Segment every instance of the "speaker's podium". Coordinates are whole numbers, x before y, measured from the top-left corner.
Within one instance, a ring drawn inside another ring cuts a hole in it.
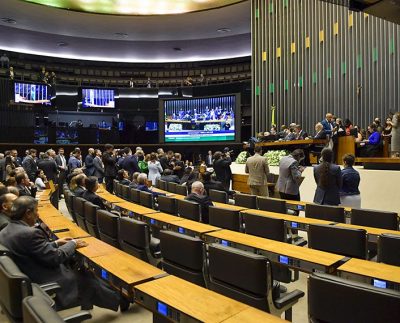
[[[343,156],[346,154],[353,154],[355,157],[355,137],[353,136],[340,136],[342,137],[338,137],[337,149],[336,160],[336,164],[341,165],[342,163]]]

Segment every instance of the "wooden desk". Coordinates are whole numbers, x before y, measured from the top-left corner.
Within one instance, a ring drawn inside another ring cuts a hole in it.
[[[134,217],[136,216],[134,215],[141,215],[153,213],[157,213],[158,211],[155,210],[150,208],[145,207],[141,205],[126,201],[125,201],[115,205],[116,208],[124,210],[129,211],[128,215]]]
[[[101,198],[107,202],[112,204],[125,202],[127,201],[117,196],[106,191],[100,191],[100,193],[98,192],[95,193]]]
[[[253,307],[248,307],[250,308],[246,309],[223,321],[225,323],[245,323],[264,322],[279,323],[288,322],[278,317],[257,309]]]
[[[367,157],[363,158],[357,157],[355,162],[359,162],[363,163],[364,169],[389,170],[400,170],[400,158],[380,157]]]
[[[167,275],[165,272],[135,257],[118,250],[119,251],[107,255],[96,257],[87,260],[87,265],[94,273],[127,296],[133,297],[133,286]]]
[[[386,288],[393,289],[400,291],[400,267],[364,260],[352,258],[344,264],[338,267],[338,271],[341,277],[346,279],[355,280],[366,283],[371,285],[382,286],[386,286]]]
[[[310,273],[317,271],[328,273],[332,273],[344,260],[344,256],[329,253],[297,246],[286,243],[275,241],[228,230],[221,230],[205,234],[206,242],[217,243],[247,251],[256,252],[265,255],[270,261],[306,272]]]
[[[249,308],[249,306],[238,302],[234,300],[186,281],[174,276],[167,276],[162,278],[146,283],[135,286],[135,302],[164,317],[168,317],[171,321],[178,322],[221,322]]]
[[[45,222],[46,219],[56,217],[63,217],[63,214],[52,205],[53,204],[48,203],[42,204],[44,203],[40,203],[38,206],[38,212],[40,219],[41,219]]]
[[[43,218],[42,220],[49,228],[49,229],[53,231],[54,230],[66,228],[68,228],[72,226],[76,226],[76,225],[72,223],[72,221],[61,215],[57,216],[44,218],[46,219],[44,220]]]
[[[259,142],[255,144],[255,146],[268,147],[290,146],[308,145],[321,144],[326,144],[326,139],[305,139],[303,140],[298,140],[284,141],[264,142]]]
[[[95,258],[96,257],[110,255],[114,253],[116,253],[123,252],[106,243],[100,240],[93,237],[90,237],[86,238],[81,239],[89,244],[87,247],[80,248],[76,251],[83,256],[89,259]]]
[[[91,237],[90,234],[85,231],[78,226],[72,223],[71,224],[68,228],[68,231],[62,232],[57,232],[53,233],[58,237],[56,238],[67,238],[69,237],[74,239],[78,239],[87,238]]]
[[[399,235],[400,235],[400,231],[377,228],[362,226],[354,225],[350,224],[338,223],[335,226],[347,228],[356,229],[361,229],[366,230],[369,237],[368,241],[372,242],[376,242],[377,240],[377,236],[378,236],[384,233]]]
[[[343,165],[343,156],[346,154],[351,154],[355,156],[355,148],[356,146],[355,141],[355,137],[353,136],[340,136],[339,138],[338,136],[336,164],[339,165]]]
[[[144,214],[140,216],[139,220],[143,221],[149,224],[149,225],[157,227],[159,229],[168,229],[168,226],[173,223],[178,222],[185,220],[186,219],[176,216],[165,213],[160,212],[158,213]]]
[[[169,230],[176,232],[194,237],[197,237],[202,238],[204,234],[216,231],[221,230],[221,228],[206,224],[186,219],[185,219],[181,221],[175,221],[169,224]]]

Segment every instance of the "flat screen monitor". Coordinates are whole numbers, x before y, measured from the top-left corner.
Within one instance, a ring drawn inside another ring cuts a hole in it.
[[[15,82],[14,87],[14,101],[17,103],[40,104],[41,105],[50,105],[51,95],[49,87],[47,85],[43,84],[25,83]]]
[[[154,121],[146,121],[145,126],[145,130],[148,131],[158,131],[158,122]]]
[[[115,91],[112,89],[93,89],[82,88],[82,108],[115,108]]]
[[[78,132],[76,129],[66,128],[58,128],[56,131],[56,144],[77,144],[79,143],[78,136]]]
[[[167,100],[163,101],[164,127],[164,141],[168,143],[189,142],[235,141],[237,134],[237,107],[238,99],[236,95],[226,95],[224,96]]]

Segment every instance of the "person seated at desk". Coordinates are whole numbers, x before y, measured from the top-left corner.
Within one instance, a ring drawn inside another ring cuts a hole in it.
[[[294,130],[291,126],[291,128],[289,128],[289,130],[287,134],[284,138],[285,141],[291,141],[296,139],[296,135]]]
[[[86,190],[85,186],[84,186],[86,175],[82,173],[72,178],[70,185],[71,192],[77,197],[82,197],[82,196]]]
[[[102,200],[96,193],[96,190],[97,192],[99,186],[97,177],[91,176],[86,178],[85,179],[85,183],[86,191],[83,193],[82,198],[100,207],[100,209],[101,209],[105,210],[106,208]]]
[[[271,133],[266,131],[267,132],[264,132],[260,139],[260,141],[265,142],[269,142],[277,140],[278,138],[276,134],[275,135]]]
[[[62,287],[57,291],[55,299],[57,311],[81,305],[82,310],[91,310],[94,305],[116,311],[121,307],[121,311],[129,308],[129,302],[124,300],[117,291],[112,289],[82,266],[79,270],[70,268],[65,263],[72,263],[76,248],[87,247],[87,243],[79,239],[65,238],[53,241],[41,227],[36,225],[39,219],[38,212],[38,203],[33,197],[23,196],[14,200],[11,221],[0,233],[0,243],[9,249],[13,259],[20,270],[24,273],[34,282],[40,284],[55,282]]]
[[[140,174],[140,172],[136,172],[132,174],[131,183],[129,184],[129,188],[132,188],[137,189],[138,183],[138,177]]]
[[[302,129],[301,125],[298,124],[294,126],[295,140],[303,140],[307,138],[308,136],[307,132],[306,132]]]
[[[14,200],[18,197],[14,194],[10,193],[7,193],[0,195],[0,231],[6,227],[11,221],[12,208]]]
[[[322,124],[321,123],[317,123],[315,126],[316,135],[312,138],[315,139],[326,139],[327,137],[326,133]]]
[[[211,189],[226,192],[229,196],[232,192],[233,191],[226,190],[222,183],[218,181],[214,181],[212,178],[212,173],[207,171],[202,174],[201,175],[201,179],[204,186],[204,188],[207,194],[209,194],[209,190]]]
[[[362,141],[360,144],[360,156],[363,157],[375,157],[379,154],[381,147],[381,135],[377,130],[377,126],[374,124],[372,124],[368,126],[368,131],[370,134],[367,140]]]
[[[199,204],[201,208],[201,216],[202,222],[208,224],[209,222],[209,206],[213,206],[213,204],[209,196],[206,194],[203,183],[199,181],[196,181],[192,183],[191,188],[191,192],[187,197],[186,195],[185,200],[195,202]]]
[[[289,131],[286,125],[282,125],[280,129],[280,130],[277,135],[278,135],[278,139],[284,139],[287,135]]]
[[[343,162],[344,168],[341,172],[342,176],[342,186],[340,190],[340,205],[347,207],[357,208],[361,208],[361,197],[359,189],[360,177],[359,172],[353,168],[355,160],[355,156],[351,154],[345,154],[343,157]]]
[[[30,196],[35,197],[37,189],[29,180],[28,175],[24,172],[23,172],[16,175],[15,178],[18,190],[19,190],[19,196]]]
[[[43,171],[44,170],[38,169],[36,172],[35,176],[35,180],[34,184],[38,191],[43,191],[45,188],[46,190],[46,183],[48,183],[46,176]]]
[[[164,169],[163,173],[160,178],[160,180],[162,180],[166,182],[170,182],[178,184],[180,183],[180,180],[178,176],[173,173],[173,170],[169,169]]]
[[[143,173],[141,173],[138,177],[138,184],[137,189],[140,191],[142,191],[150,193],[154,196],[152,197],[156,197],[160,195],[164,196],[167,194],[163,193],[155,192],[148,188],[146,184],[147,182],[147,174]]]
[[[129,175],[127,171],[123,169],[120,169],[117,173],[117,178],[116,178],[119,182],[120,184],[125,185],[130,185],[131,181],[129,179]]]

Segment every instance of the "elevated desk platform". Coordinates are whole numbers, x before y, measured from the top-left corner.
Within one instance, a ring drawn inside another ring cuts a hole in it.
[[[272,240],[267,239],[236,232],[227,230],[222,230],[205,234],[207,243],[217,243],[247,251],[264,255],[271,261],[286,266],[305,272],[311,273],[317,271],[327,273],[332,273],[346,260],[344,256],[329,253],[317,250],[310,249]]]
[[[283,141],[263,142],[259,142],[255,144],[255,146],[268,147],[282,147],[283,149],[288,148],[290,148],[290,146],[311,145],[315,145],[316,144],[320,145],[322,144],[326,144],[326,139],[306,139],[302,140],[299,140]]]
[[[391,289],[395,290],[400,291],[400,267],[364,260],[352,258],[344,264],[337,268],[340,276],[346,279],[359,281],[365,283],[372,285],[376,287]]]
[[[364,167],[364,169],[385,170],[400,170],[400,158],[380,157],[373,157],[365,158],[358,157],[355,162],[362,163]]]
[[[157,280],[136,286],[135,288],[135,301],[147,308],[154,313],[167,318],[173,322],[223,322],[244,311],[251,309],[248,305],[243,304],[219,294],[173,276],[167,276]],[[257,322],[285,322],[267,313],[256,311],[259,319]]]

